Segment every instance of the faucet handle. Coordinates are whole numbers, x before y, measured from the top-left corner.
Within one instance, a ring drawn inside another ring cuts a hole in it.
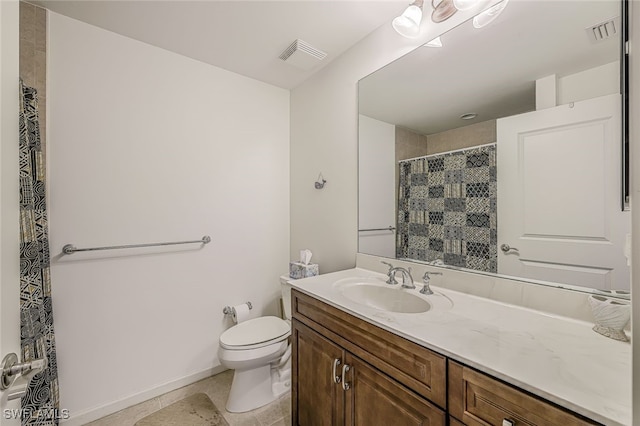
[[[443,273],[441,272],[436,272],[426,271],[423,276],[423,280],[427,280],[428,281],[431,277],[431,275],[443,275]]]
[[[391,263],[383,261],[381,261],[381,263],[387,265],[389,267],[389,271],[392,271],[390,270],[394,268],[394,267]]]
[[[425,272],[422,279],[423,279],[424,286],[423,287],[420,291],[420,293],[427,295],[429,295],[434,294],[429,285],[431,277],[431,275],[443,275],[443,273],[441,272],[432,272],[429,271]]]
[[[380,262],[390,267],[387,273],[388,275],[388,279],[385,283],[392,285],[398,284],[397,280],[395,279],[394,266],[390,263],[383,261]]]

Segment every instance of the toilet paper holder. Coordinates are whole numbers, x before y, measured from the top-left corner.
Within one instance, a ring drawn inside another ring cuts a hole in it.
[[[234,308],[233,308],[230,306],[225,306],[223,309],[223,314],[225,315],[229,315],[233,313]],[[250,310],[252,309],[252,303],[250,302],[246,302],[247,305]]]

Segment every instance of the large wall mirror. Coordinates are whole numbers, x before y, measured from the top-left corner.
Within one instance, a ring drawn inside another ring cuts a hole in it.
[[[630,212],[625,208],[624,115],[624,63],[622,54],[624,13],[621,1],[520,1],[511,1],[498,19],[478,30],[470,20],[441,36],[442,47],[423,46],[359,81],[359,252],[488,274],[497,274],[537,283],[590,291],[607,291],[625,297],[629,289]]]

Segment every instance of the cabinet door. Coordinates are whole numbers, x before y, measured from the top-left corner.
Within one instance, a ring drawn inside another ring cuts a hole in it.
[[[303,426],[325,426],[343,425],[344,409],[343,390],[333,374],[334,364],[336,375],[340,377],[344,359],[344,353],[343,349],[294,319],[292,323],[292,424]]]
[[[443,356],[334,307],[293,289],[292,294],[292,311],[295,318],[326,336],[346,350],[369,364],[442,408],[446,408],[446,357]]]
[[[467,425],[474,426],[497,425],[505,424],[547,426],[583,426],[596,424],[589,420],[581,418],[572,413],[559,408],[546,401],[530,395],[521,390],[505,384],[484,374],[450,360],[448,369],[449,385],[449,413]]]
[[[347,352],[346,361],[348,369],[343,379],[347,388],[345,392],[345,425],[357,425],[361,426],[380,425],[397,425],[410,426],[415,425],[442,426],[446,425],[446,417],[444,412],[436,406],[423,399],[410,390],[351,354]]]

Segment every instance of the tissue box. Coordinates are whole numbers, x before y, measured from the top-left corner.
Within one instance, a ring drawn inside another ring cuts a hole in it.
[[[294,279],[298,279],[315,276],[319,274],[319,269],[318,264],[306,264],[299,262],[290,262],[289,267],[289,276]]]

